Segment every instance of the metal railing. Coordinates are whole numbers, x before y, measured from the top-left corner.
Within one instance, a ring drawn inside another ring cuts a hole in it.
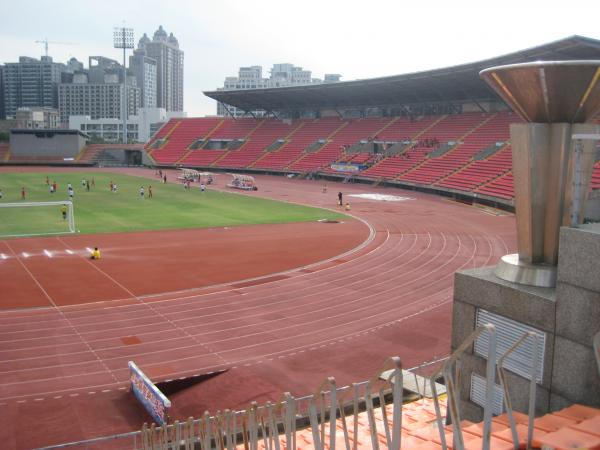
[[[370,448],[378,450],[382,447],[393,450],[401,448],[404,377],[400,357],[391,357],[370,380],[338,388],[333,376],[324,380],[314,394],[296,398],[286,391],[277,402],[267,402],[263,405],[253,402],[248,409],[239,411],[223,410],[212,416],[207,412],[199,418],[190,418],[160,427],[145,424],[140,431],[52,446],[44,449],[81,448],[99,448],[159,450],[235,450],[239,445],[248,450],[258,450],[261,446],[268,450],[297,450],[298,430],[310,430],[312,448],[319,450],[331,449],[358,450],[359,414],[365,413],[368,425],[360,430],[369,434]],[[447,450],[445,420],[436,386],[436,380],[443,375],[447,392],[447,413],[453,428],[453,449],[462,450],[464,446],[459,409],[460,400],[461,356],[468,350],[479,335],[486,332],[489,337],[487,355],[483,435],[483,450],[490,449],[493,392],[496,371],[503,389],[504,401],[515,447],[519,444],[506,375],[503,367],[505,359],[528,340],[533,340],[529,405],[528,449],[531,443],[535,408],[536,378],[539,362],[538,350],[539,336],[532,332],[526,333],[501,355],[496,355],[496,331],[494,325],[488,324],[477,328],[452,355],[411,369],[412,372],[437,363],[444,364],[429,377],[436,418],[436,424],[443,450]],[[600,358],[600,332],[594,341],[597,357]]]
[[[536,388],[536,384],[539,361],[539,342],[540,338],[538,334],[534,332],[527,332],[500,356],[497,363],[498,377],[502,386],[508,419],[515,448],[519,448],[519,439],[514,418],[506,374],[503,366],[506,358],[520,346],[524,344],[529,339],[533,340],[532,362],[531,366],[530,375],[528,422],[528,428],[526,449],[530,450],[533,436],[533,428],[535,416]]]
[[[600,373],[600,332],[599,332],[594,336],[593,341],[593,347],[596,360],[598,367],[599,375]]]
[[[444,364],[441,370],[431,376],[430,380],[441,443],[444,450],[448,448],[435,380],[442,374],[444,378],[447,392],[448,408],[447,412],[450,417],[453,429],[454,450],[464,450],[464,444],[459,407],[460,394],[459,387],[461,373],[460,358],[472,345],[480,334],[485,332],[489,335],[486,371],[486,391],[485,395],[483,441],[482,450],[489,450],[490,446],[493,391],[495,374],[496,352],[496,333],[494,325],[488,324],[476,328],[471,334],[457,349]]]

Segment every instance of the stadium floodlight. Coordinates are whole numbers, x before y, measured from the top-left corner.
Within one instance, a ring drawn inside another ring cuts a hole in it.
[[[127,145],[127,126],[128,104],[128,94],[126,68],[126,49],[134,49],[134,32],[132,28],[120,27],[115,27],[113,33],[113,40],[114,48],[123,49],[123,87],[121,95],[121,108],[123,119],[123,143]]]
[[[34,202],[0,203],[0,238],[9,237],[17,237],[50,235],[75,233],[74,209],[72,201],[53,201],[49,202]],[[62,212],[63,205],[67,207],[67,216],[63,219]]]

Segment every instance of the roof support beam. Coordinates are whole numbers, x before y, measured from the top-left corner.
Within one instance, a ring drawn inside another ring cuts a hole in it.
[[[229,108],[228,105],[222,102],[219,102],[226,110],[231,117],[235,120],[236,118],[235,116]]]

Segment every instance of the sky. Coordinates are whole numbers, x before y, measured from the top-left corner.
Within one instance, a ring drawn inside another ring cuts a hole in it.
[[[134,29],[136,43],[144,32],[151,37],[160,24],[168,33],[173,32],[185,54],[184,71],[184,108],[190,116],[215,115],[217,103],[202,93],[222,86],[226,76],[236,76],[239,66],[263,65],[263,77],[274,63],[291,63],[312,71],[313,77],[322,78],[325,73],[340,73],[343,81],[393,75],[443,67],[484,59],[542,44],[576,34],[600,40],[600,1],[504,0],[495,2],[456,0],[437,1],[427,0],[151,0],[33,0],[24,3],[8,0],[0,0],[0,63],[17,61],[19,56],[39,57],[44,54],[43,45],[34,41],[46,39],[64,44],[49,44],[49,54],[58,62],[65,62],[73,56],[87,65],[89,55],[99,55],[121,60],[123,54],[112,47],[112,28],[123,25]]]

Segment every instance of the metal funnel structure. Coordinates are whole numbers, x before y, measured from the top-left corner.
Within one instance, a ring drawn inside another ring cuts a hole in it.
[[[511,125],[511,135],[518,248],[518,254],[504,256],[496,268],[496,275],[505,280],[531,285],[549,287],[555,286],[558,255],[559,230],[562,225],[576,225],[581,223],[595,157],[595,145],[600,136],[600,126],[589,123],[600,111],[600,61],[569,61],[547,62],[536,62],[495,67],[484,70],[479,74],[500,96],[508,105],[528,123]]]
[[[483,70],[480,75],[500,96],[510,107],[526,121],[532,123],[587,123],[600,112],[600,61],[539,61],[535,62],[495,67]]]

